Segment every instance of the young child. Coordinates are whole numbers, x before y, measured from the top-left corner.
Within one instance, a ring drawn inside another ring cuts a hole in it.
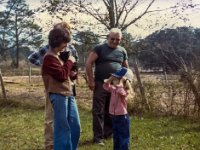
[[[107,79],[104,80],[104,84],[103,85],[104,89],[111,93],[111,97],[110,101],[109,112],[111,114],[112,118],[113,130],[113,134],[114,150],[127,150],[129,149],[130,129],[130,123],[129,116],[127,110],[127,106],[128,96],[130,96],[133,92],[131,85],[131,83],[133,79],[133,73],[130,69],[123,67],[122,67],[114,73]]]

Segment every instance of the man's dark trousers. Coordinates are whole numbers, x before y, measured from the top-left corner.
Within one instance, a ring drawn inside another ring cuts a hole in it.
[[[95,82],[95,89],[93,95],[93,106],[92,110],[93,116],[93,129],[94,139],[93,137],[94,142],[98,142],[102,140],[103,139],[111,137],[112,133],[113,133],[112,128],[112,121],[111,117],[109,113],[110,93],[104,90],[103,86],[103,82]]]

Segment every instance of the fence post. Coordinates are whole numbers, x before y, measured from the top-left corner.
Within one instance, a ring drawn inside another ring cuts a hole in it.
[[[31,65],[29,65],[29,85],[31,82],[32,70]]]
[[[0,68],[0,79],[2,90],[3,97],[6,101],[7,99],[7,97],[5,89],[2,75],[1,70]]]

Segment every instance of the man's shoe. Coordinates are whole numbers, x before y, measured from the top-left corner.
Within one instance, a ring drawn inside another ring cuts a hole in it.
[[[104,139],[109,139],[113,138],[113,135],[112,134],[104,136]]]
[[[102,141],[104,140],[101,140],[93,142],[97,145],[101,146],[105,146],[104,142]]]

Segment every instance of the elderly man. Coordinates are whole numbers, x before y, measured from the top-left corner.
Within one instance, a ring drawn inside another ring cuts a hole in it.
[[[88,78],[88,84],[89,88],[93,91],[93,104],[92,108],[93,118],[93,136],[94,143],[104,146],[103,139],[108,138],[112,136],[112,123],[111,118],[108,111],[109,107],[110,99],[110,93],[104,90],[103,85],[103,81],[109,77],[111,73],[113,73],[118,69],[122,67],[128,67],[128,63],[127,58],[128,60],[126,49],[120,46],[119,46],[122,36],[121,30],[117,28],[112,28],[109,33],[107,37],[107,42],[103,44],[99,45],[96,46],[89,55],[87,60],[86,63],[86,71]],[[93,74],[93,65],[95,65],[95,71],[93,76]]]

